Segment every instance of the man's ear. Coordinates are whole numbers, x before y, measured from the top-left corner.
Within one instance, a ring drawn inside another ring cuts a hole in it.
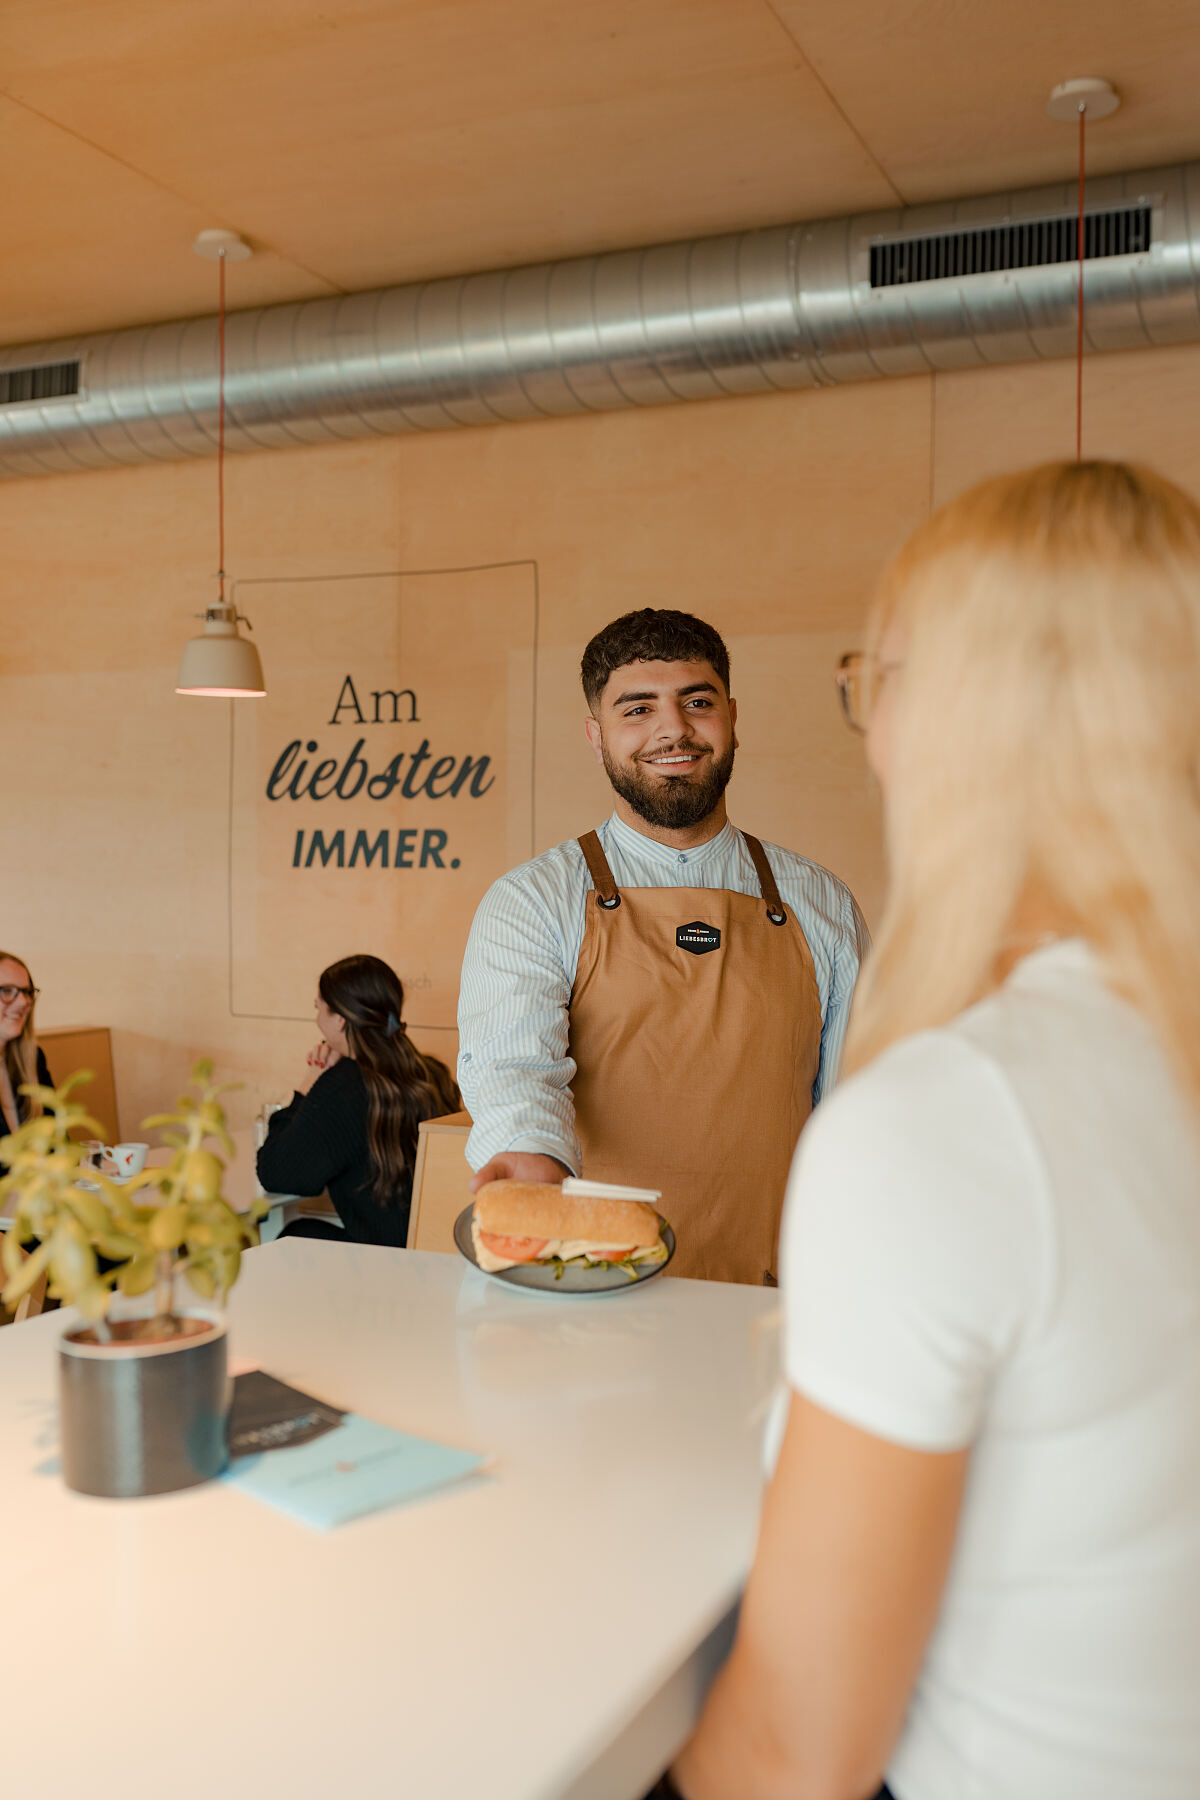
[[[603,767],[602,744],[602,735],[600,723],[593,715],[589,715],[584,722],[584,729],[597,764]]]
[[[733,728],[732,743],[735,750],[739,748],[739,744],[736,732],[737,712],[737,702],[730,697],[729,704],[731,727]]]

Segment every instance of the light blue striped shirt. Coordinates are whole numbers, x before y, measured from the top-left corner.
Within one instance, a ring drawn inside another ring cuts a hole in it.
[[[585,928],[587,895],[593,884],[577,841],[572,838],[503,876],[486,892],[474,918],[463,963],[459,1007],[459,1085],[474,1122],[466,1157],[476,1170],[502,1150],[537,1152],[554,1156],[578,1173],[582,1165],[570,1086],[577,1068],[569,1053],[569,1005]],[[789,850],[763,844],[783,900],[797,916],[813,955],[823,1023],[819,1067],[813,1091],[814,1105],[836,1080],[854,984],[870,938],[859,910],[847,887],[827,870]],[[618,888],[695,887],[758,894],[759,882],[742,837],[728,822],[711,841],[683,852],[633,830],[613,815],[597,830]]]

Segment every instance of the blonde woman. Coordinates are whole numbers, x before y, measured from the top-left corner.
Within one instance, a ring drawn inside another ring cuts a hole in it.
[[[22,1121],[41,1108],[19,1090],[23,1084],[51,1085],[51,1079],[44,1055],[37,1045],[34,1030],[35,1005],[38,991],[25,964],[11,954],[0,951],[0,1113],[1,1135],[15,1130]]]
[[[1179,490],[1143,469],[1098,463],[1048,466],[984,484],[941,510],[908,544],[882,586],[863,659],[843,665],[843,690],[884,790],[891,879],[886,912],[851,1025],[844,1082],[807,1129],[791,1176],[782,1259],[789,1412],[732,1655],[663,1791],[717,1800],[1023,1800],[1196,1800],[1200,1767],[1200,510]]]

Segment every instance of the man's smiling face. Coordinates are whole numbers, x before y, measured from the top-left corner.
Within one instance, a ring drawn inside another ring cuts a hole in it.
[[[585,729],[598,760],[602,762],[615,792],[646,822],[666,830],[686,829],[702,823],[719,804],[732,772],[735,748],[736,704],[729,699],[722,681],[708,662],[639,661],[617,668],[609,678]]]

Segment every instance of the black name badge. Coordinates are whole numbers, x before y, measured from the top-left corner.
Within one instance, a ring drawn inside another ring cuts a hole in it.
[[[721,933],[719,929],[700,921],[694,921],[676,928],[676,945],[697,957],[721,948]]]

